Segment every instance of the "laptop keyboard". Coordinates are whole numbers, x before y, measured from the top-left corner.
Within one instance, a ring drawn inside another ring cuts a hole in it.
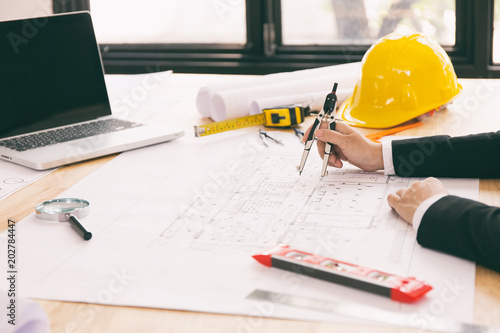
[[[93,136],[122,130],[135,127],[142,126],[142,124],[111,118],[109,118],[93,122],[80,124],[72,126],[42,132],[8,139],[0,140],[0,145],[7,148],[18,151],[24,151],[54,144]]]

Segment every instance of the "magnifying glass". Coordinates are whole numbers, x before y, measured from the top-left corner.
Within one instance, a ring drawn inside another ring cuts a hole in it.
[[[70,222],[72,226],[84,240],[91,240],[92,235],[81,223],[79,219],[89,215],[89,202],[83,199],[71,198],[63,198],[46,201],[35,206],[36,215],[38,218],[49,221]]]

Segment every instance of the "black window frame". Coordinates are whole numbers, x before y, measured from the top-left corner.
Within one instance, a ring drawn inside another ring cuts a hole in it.
[[[361,60],[369,45],[283,45],[281,38],[281,0],[246,0],[247,28],[247,45],[227,44],[100,44],[106,74],[127,74],[166,70],[182,73],[247,74],[265,74],[325,66]],[[467,78],[500,78],[500,66],[493,64],[492,53],[493,42],[494,0],[456,0],[456,42],[454,46],[444,47],[451,59],[458,77]],[[53,0],[54,13],[84,10],[91,10],[89,0]]]

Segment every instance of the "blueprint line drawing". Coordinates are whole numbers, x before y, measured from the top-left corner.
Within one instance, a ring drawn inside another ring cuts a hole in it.
[[[399,218],[388,206],[386,198],[389,193],[410,185],[410,179],[365,172],[349,165],[339,170],[331,168],[327,177],[321,178],[316,175],[319,164],[309,166],[308,171],[298,178],[295,166],[297,162],[296,154],[263,151],[247,170],[252,170],[241,177],[235,176],[221,193],[207,204],[210,209],[196,210],[196,199],[175,220],[170,223],[152,243],[150,247],[174,250],[180,247],[195,251],[230,251],[243,254],[254,253],[281,243],[286,243],[305,250],[315,250],[321,254],[347,261],[359,262],[364,258],[373,265],[374,260],[399,271],[407,272],[415,239],[410,226]],[[367,259],[365,243],[377,235],[386,240],[370,252],[374,254]]]

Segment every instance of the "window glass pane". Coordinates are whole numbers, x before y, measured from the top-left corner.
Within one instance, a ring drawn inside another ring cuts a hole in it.
[[[29,18],[34,17],[51,15],[53,14],[52,5],[52,0],[18,0],[16,1],[2,1],[0,5],[0,21],[9,20],[13,20],[23,18]]]
[[[494,5],[494,20],[493,41],[493,51],[492,49],[493,55],[493,63],[497,63],[496,64],[500,63],[500,35],[497,30],[497,28],[500,28],[500,2],[499,0],[495,0]]]
[[[309,0],[305,6],[303,0],[282,0],[282,33],[283,43],[288,45],[335,44],[371,44],[377,39],[394,31],[402,33],[420,32],[436,40],[442,45],[455,45],[455,0],[449,0]]]
[[[244,0],[167,0],[89,0],[97,37],[99,43],[227,43],[246,44],[246,13]]]

